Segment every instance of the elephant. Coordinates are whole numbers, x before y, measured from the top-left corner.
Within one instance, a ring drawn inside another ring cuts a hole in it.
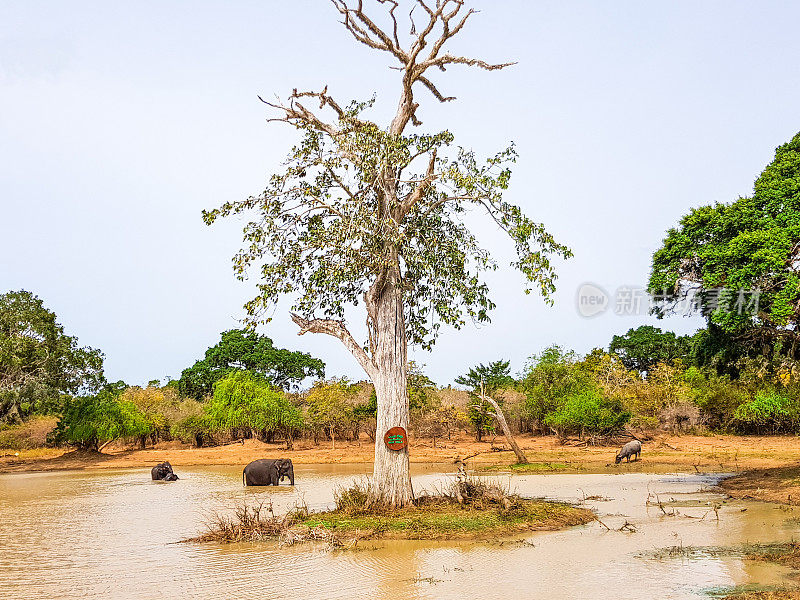
[[[167,461],[160,463],[152,468],[151,473],[152,480],[157,481],[174,481],[179,479],[177,475],[173,472],[171,464]]]
[[[273,485],[278,486],[282,479],[288,477],[290,481],[290,485],[294,486],[294,478],[293,465],[291,459],[259,459],[248,464],[243,471],[243,485],[248,486],[260,486]]]

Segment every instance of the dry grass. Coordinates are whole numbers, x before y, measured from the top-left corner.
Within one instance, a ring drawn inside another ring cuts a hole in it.
[[[251,508],[240,506],[231,517],[216,516],[209,522],[207,532],[190,541],[231,543],[276,539],[284,545],[307,541],[323,541],[334,547],[354,547],[362,539],[475,539],[499,536],[540,529],[555,529],[587,523],[595,518],[591,511],[561,503],[523,498],[490,483],[470,478],[457,480],[438,493],[421,495],[413,506],[395,509],[370,503],[369,489],[365,481],[357,482],[349,487],[335,490],[336,510],[309,514],[307,507],[298,507],[284,516],[275,516],[270,505]]]
[[[754,546],[746,552],[746,557],[753,560],[761,560],[780,564],[796,570],[800,570],[800,542],[792,542],[766,545],[760,545]]]
[[[0,429],[0,448],[16,451],[37,449],[46,446],[47,435],[55,428],[59,418],[52,416],[37,416],[32,418],[19,425],[11,426]]]
[[[93,457],[67,454],[68,449],[45,449],[34,455],[22,450],[19,457],[0,457],[0,472],[101,468],[105,469],[136,468],[166,460],[183,466],[198,465],[243,465],[258,458],[274,458],[288,456],[296,464],[372,463],[374,459],[374,444],[363,434],[359,442],[337,442],[335,452],[328,443],[315,446],[311,440],[297,440],[293,451],[287,452],[282,443],[268,444],[255,440],[226,446],[194,448],[176,442],[160,443],[154,448],[133,451],[122,444],[113,444],[104,449],[103,454]],[[676,435],[658,434],[654,439],[645,442],[642,461],[631,468],[644,469],[659,467],[682,471],[742,471],[746,469],[774,468],[800,462],[800,436],[758,436]],[[616,472],[627,469],[627,465],[614,465],[613,460],[619,445],[609,447],[565,445],[553,436],[519,435],[517,440],[532,463]],[[493,452],[489,441],[479,443],[462,431],[453,433],[453,439],[439,439],[434,449],[430,439],[411,436],[414,463],[450,463],[458,456],[475,456],[470,462],[473,468],[494,464],[507,466],[516,459],[511,451]]]
[[[800,600],[800,590],[776,590],[774,591],[749,591],[736,593],[724,596],[722,600]]]
[[[721,482],[720,487],[732,497],[740,499],[753,499],[791,505],[800,505],[800,465],[769,469],[751,470]]]

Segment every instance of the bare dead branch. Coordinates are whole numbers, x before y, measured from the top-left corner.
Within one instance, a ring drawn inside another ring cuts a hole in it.
[[[430,80],[423,76],[420,76],[416,79],[419,81],[433,94],[436,99],[443,103],[455,100],[457,98],[453,96],[444,97],[439,91]]]
[[[475,66],[489,71],[502,69],[517,64],[516,61],[507,63],[491,64],[479,59],[470,58],[455,56],[448,54],[443,55],[443,56],[421,63],[420,67],[428,68],[432,66],[436,66],[442,71],[446,70],[445,66],[451,64],[460,64],[470,66]]]
[[[439,55],[445,44],[462,30],[470,16],[478,12],[471,8],[463,14],[464,0],[436,0],[435,5],[429,0],[417,0],[409,15],[412,41],[408,49],[403,48],[398,32],[398,23],[395,13],[399,3],[395,0],[378,0],[379,4],[388,6],[387,11],[391,20],[391,31],[385,31],[364,10],[363,0],[330,0],[344,19],[342,23],[356,40],[372,48],[392,54],[399,62],[404,73],[400,102],[390,128],[391,134],[400,135],[409,122],[416,126],[422,124],[416,114],[418,106],[413,97],[413,85],[419,81],[441,102],[452,101],[454,97],[444,95],[425,73],[430,67],[436,67],[443,71],[451,64],[474,66],[487,70],[498,70],[516,63],[506,63],[492,64],[480,59],[455,56],[449,54]],[[427,23],[418,31],[412,12],[417,6],[421,7],[429,17]],[[423,50],[430,45],[430,51],[422,62],[418,60]],[[440,31],[437,37],[431,44],[428,39],[439,26]]]

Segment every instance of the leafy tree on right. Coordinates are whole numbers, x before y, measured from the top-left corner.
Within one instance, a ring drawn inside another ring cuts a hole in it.
[[[706,317],[710,329],[740,344],[745,354],[769,356],[774,354],[796,359],[800,356],[800,332],[798,326],[800,319],[800,133],[776,149],[775,157],[756,180],[753,194],[728,204],[717,204],[693,209],[681,219],[678,227],[669,230],[661,248],[655,251],[648,288],[658,301],[656,311],[659,317],[669,313],[692,293],[697,292],[694,308]]]

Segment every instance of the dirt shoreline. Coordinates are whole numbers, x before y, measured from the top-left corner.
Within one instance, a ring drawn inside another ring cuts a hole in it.
[[[629,464],[614,465],[614,457],[618,447],[579,445],[575,442],[562,444],[553,436],[519,436],[518,441],[536,470],[565,472],[589,470],[627,471],[666,468],[691,472],[763,472],[772,470],[789,480],[797,476],[791,468],[800,469],[800,436],[659,435],[645,441],[641,461]],[[293,450],[287,451],[283,444],[267,444],[254,440],[207,448],[194,448],[175,442],[161,444],[153,448],[133,450],[120,445],[107,447],[103,453],[83,452],[68,449],[0,450],[0,473],[10,473],[73,470],[145,468],[167,459],[176,467],[215,465],[243,465],[258,458],[289,457],[297,464],[348,464],[373,462],[373,442],[364,438],[358,442],[337,442],[334,450],[328,441],[315,445],[309,441],[296,442]],[[492,465],[511,465],[515,457],[499,437],[494,444],[474,441],[471,437],[463,436],[457,439],[438,441],[435,448],[429,439],[411,440],[411,463],[451,463],[458,458],[469,457],[470,465],[480,468]],[[744,475],[729,480],[725,487],[729,493],[747,495],[747,485],[766,482],[770,476]],[[797,492],[786,491],[794,502],[800,500],[800,478]]]

